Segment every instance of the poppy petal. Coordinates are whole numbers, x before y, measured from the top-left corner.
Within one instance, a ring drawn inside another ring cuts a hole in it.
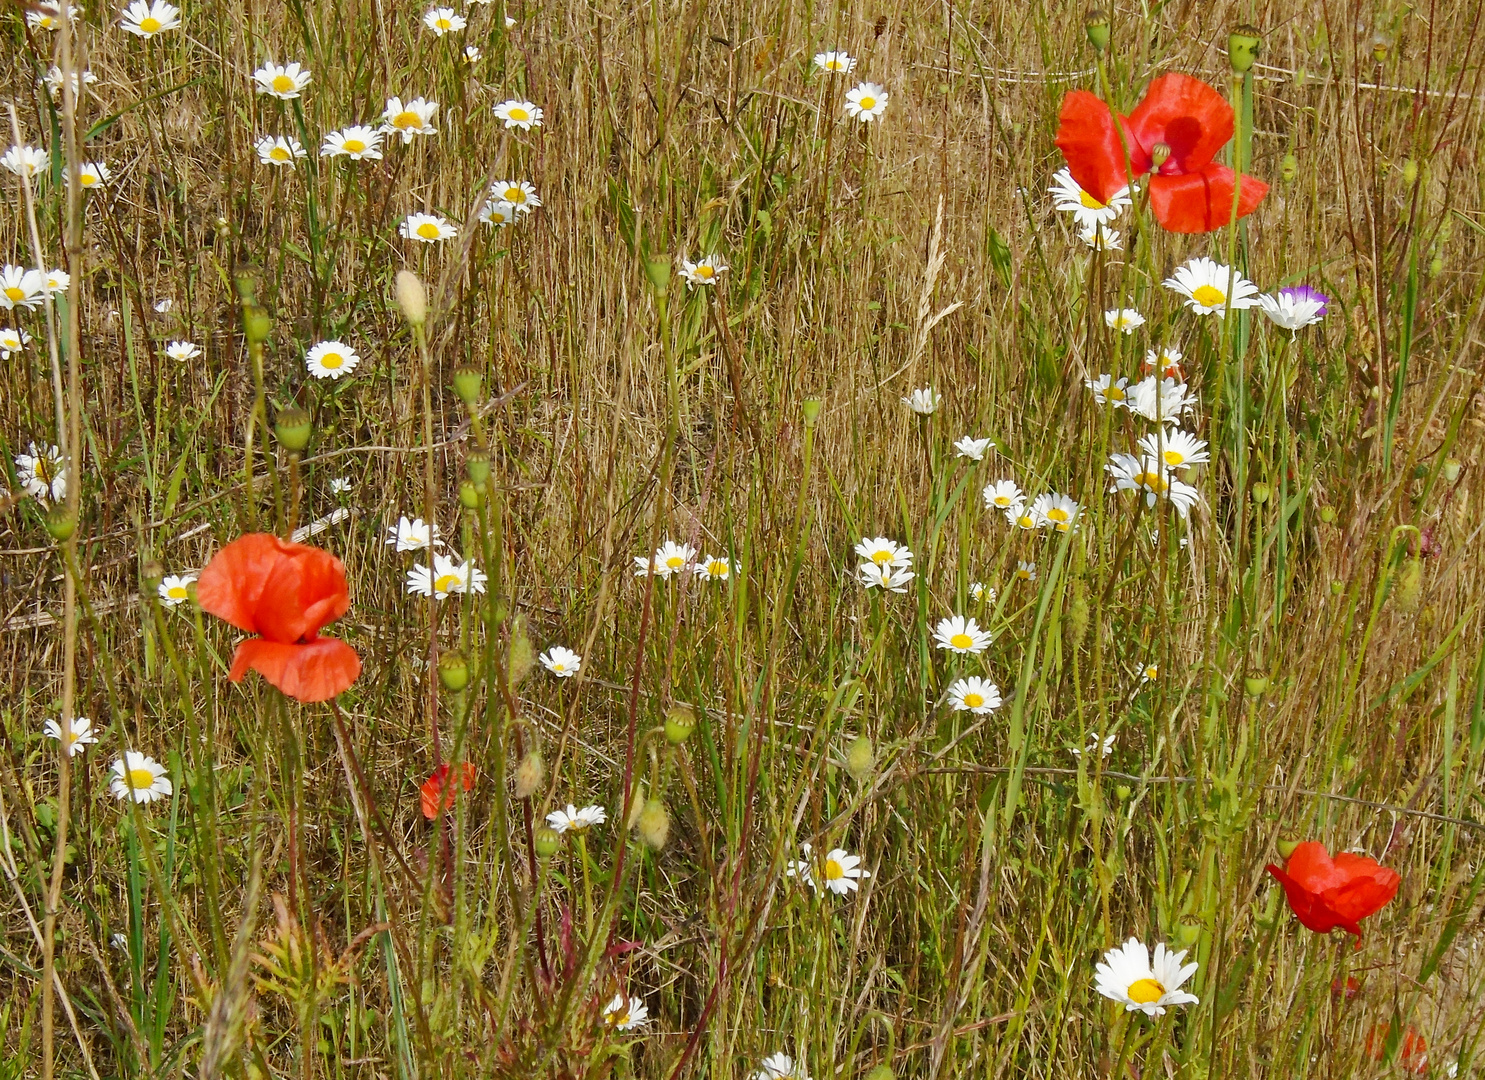
[[[256,670],[272,685],[285,694],[302,702],[317,702],[331,699],[351,686],[360,674],[361,662],[355,650],[345,642],[331,638],[319,638],[307,644],[292,644],[253,638],[242,642],[237,646],[229,676],[232,681],[241,681],[249,670]]]
[[[264,584],[255,614],[259,633],[269,640],[291,643],[316,635],[322,627],[343,615],[349,609],[349,595],[343,563],[328,552],[307,545],[289,544],[283,546],[282,556]]]
[[[1076,89],[1064,97],[1056,140],[1067,161],[1069,170],[1079,186],[1104,203],[1129,184],[1124,149],[1120,142],[1114,114],[1106,103],[1090,92]],[[1134,165],[1137,172],[1142,171],[1137,160]]]
[[[1209,232],[1227,226],[1232,219],[1235,173],[1225,166],[1212,164],[1195,173],[1153,176],[1150,180],[1150,206],[1160,224],[1169,231],[1188,234]],[[1237,218],[1247,217],[1258,206],[1268,191],[1268,184],[1244,174],[1238,196]]]
[[[253,533],[238,538],[219,550],[201,572],[197,585],[197,598],[201,609],[249,633],[258,633],[257,611],[264,587],[277,566],[287,545],[273,534]]]
[[[1170,147],[1170,161],[1180,173],[1196,172],[1212,162],[1215,155],[1234,134],[1234,115],[1230,104],[1210,85],[1189,75],[1173,72],[1160,76],[1151,82],[1142,101],[1127,118],[1128,128],[1134,139],[1147,151],[1160,141]]]
[[[1312,931],[1323,934],[1328,933],[1339,924],[1315,894],[1307,890],[1305,886],[1277,866],[1270,864],[1266,869],[1283,887],[1290,907],[1301,924]]]

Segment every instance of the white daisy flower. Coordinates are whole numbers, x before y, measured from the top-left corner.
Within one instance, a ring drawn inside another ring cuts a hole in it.
[[[315,378],[336,380],[353,371],[360,361],[358,354],[350,347],[337,340],[329,340],[318,343],[308,350],[305,360],[308,373]]]
[[[557,810],[548,814],[546,819],[551,828],[560,833],[574,832],[579,833],[606,821],[606,811],[601,805],[590,805],[579,809],[572,804],[568,804],[565,810]]]
[[[1090,731],[1088,735],[1088,743],[1085,749],[1074,747],[1069,748],[1074,757],[1081,757],[1084,752],[1091,754],[1098,752],[1101,743],[1102,749],[1101,757],[1107,757],[1111,755],[1116,738],[1112,733],[1102,740],[1099,739],[1096,731]]]
[[[533,127],[542,126],[544,113],[541,108],[528,101],[517,99],[510,99],[494,105],[493,111],[496,118],[504,122],[506,129],[520,128],[528,131]]]
[[[268,61],[253,73],[252,77],[257,93],[269,95],[284,100],[298,99],[302,92],[312,80],[312,74],[297,61],[281,66]]]
[[[201,348],[192,342],[179,340],[171,340],[165,350],[166,357],[179,362],[187,362],[199,358],[202,354]]]
[[[540,655],[538,659],[543,666],[555,676],[559,678],[570,678],[576,675],[581,666],[582,660],[581,656],[573,651],[562,646],[553,646],[546,652]]]
[[[415,213],[407,216],[399,227],[399,232],[404,238],[426,243],[436,243],[455,238],[457,234],[456,226],[441,215],[420,214]]]
[[[46,150],[26,145],[13,145],[0,158],[0,166],[18,176],[28,179],[44,173],[49,166],[49,155]]]
[[[1179,989],[1199,967],[1196,963],[1181,966],[1187,951],[1172,952],[1161,942],[1155,948],[1153,962],[1146,946],[1137,938],[1131,937],[1124,945],[1107,951],[1096,968],[1095,989],[1102,995],[1123,1005],[1127,1011],[1141,1011],[1151,1017],[1164,1015],[1167,1006],[1199,1003],[1198,998]]]
[[[1171,345],[1165,345],[1147,352],[1142,366],[1145,373],[1158,373],[1162,378],[1173,379],[1178,382],[1185,382],[1182,365],[1183,354],[1179,349]]]
[[[1007,512],[1020,509],[1025,501],[1025,495],[1013,480],[1005,479],[988,484],[982,491],[982,498],[987,509]]]
[[[1169,469],[1185,469],[1195,465],[1209,463],[1210,457],[1206,442],[1185,431],[1169,426],[1147,434],[1139,440],[1139,447],[1146,456],[1159,461]]]
[[[59,66],[53,64],[41,81],[46,85],[50,97],[55,101],[60,101],[64,82],[63,72]],[[92,72],[85,70],[81,72],[73,72],[70,81],[72,91],[75,97],[81,97],[82,87],[94,85],[99,80]],[[79,5],[73,5],[74,16],[79,9]]]
[[[870,82],[864,82],[847,92],[844,109],[847,115],[865,123],[871,122],[882,116],[888,103],[888,94],[884,87]]]
[[[307,152],[295,137],[265,136],[254,145],[261,164],[280,167],[294,168],[297,160],[307,156]]]
[[[526,213],[542,205],[542,201],[533,185],[526,181],[502,180],[492,184],[488,201],[497,203],[502,202],[509,204],[519,213]]]
[[[173,785],[167,775],[167,769],[148,756],[134,751],[126,751],[123,757],[112,764],[113,779],[110,784],[111,793],[120,800],[131,798],[137,803],[146,804],[170,796],[173,792]]]
[[[487,575],[468,561],[458,561],[457,557],[440,554],[434,554],[432,568],[416,563],[406,574],[406,588],[408,593],[442,600],[452,594],[475,593],[484,593]]]
[[[1084,380],[1086,387],[1093,393],[1096,403],[1100,405],[1108,405],[1116,407],[1127,407],[1127,395],[1128,379],[1123,377],[1116,379],[1108,374],[1101,374],[1095,379]]]
[[[436,7],[427,11],[423,17],[423,24],[437,36],[441,37],[448,33],[463,30],[467,24],[466,19],[457,13],[453,8],[441,7]]]
[[[1148,682],[1157,680],[1159,677],[1159,668],[1158,664],[1150,663],[1142,667],[1141,672],[1141,682]]]
[[[1128,308],[1106,310],[1104,314],[1106,326],[1110,329],[1116,330],[1127,335],[1135,332],[1138,328],[1146,323],[1145,317],[1136,309]]]
[[[811,1080],[801,1063],[797,1064],[785,1053],[776,1053],[765,1058],[761,1063],[760,1069],[753,1073],[749,1080]]]
[[[785,865],[786,876],[798,876],[816,892],[820,891],[822,880],[825,889],[837,895],[844,895],[859,888],[860,879],[868,878],[872,874],[860,866],[861,859],[840,848],[831,849],[818,865],[811,859],[812,845],[806,842],[800,845],[804,858]]]
[[[57,719],[48,719],[44,724],[43,729],[45,736],[59,741],[68,757],[72,757],[85,750],[86,746],[99,742],[89,718],[79,716],[73,718],[69,725],[64,740],[62,726]]]
[[[825,51],[814,56],[813,63],[815,67],[826,72],[844,74],[849,73],[855,68],[857,61],[847,53],[843,51]]]
[[[983,459],[984,454],[994,446],[993,441],[989,438],[976,439],[969,436],[964,436],[953,444],[958,452],[957,456],[966,458],[977,462]]]
[[[520,215],[516,207],[510,203],[489,201],[487,200],[480,210],[479,219],[488,225],[496,227],[502,227],[514,224]]]
[[[1030,509],[1039,526],[1052,528],[1058,532],[1070,532],[1079,510],[1079,504],[1068,496],[1055,492],[1047,492],[1039,496],[1034,500]]]
[[[24,349],[32,340],[31,336],[23,329],[15,328],[2,328],[0,332],[0,359],[9,359]]]
[[[1077,237],[1083,244],[1092,249],[1106,251],[1115,251],[1122,250],[1122,233],[1118,230],[1110,229],[1104,226],[1081,229]]]
[[[1259,296],[1259,303],[1265,315],[1277,325],[1294,333],[1323,319],[1327,313],[1329,300],[1328,296],[1308,286],[1301,285],[1281,288],[1276,294]]]
[[[717,255],[708,255],[695,262],[683,259],[681,265],[681,275],[690,287],[698,286],[715,285],[720,275],[728,270],[727,266]]]
[[[1251,308],[1259,303],[1257,286],[1227,266],[1206,257],[1196,257],[1177,268],[1172,276],[1164,280],[1163,284],[1186,298],[1185,305],[1198,315],[1215,314],[1223,316],[1227,310]],[[1227,295],[1230,287],[1233,294]]]
[[[857,556],[878,566],[908,567],[914,559],[913,552],[905,545],[901,545],[885,537],[865,538],[855,546],[854,551]]]
[[[997,599],[997,591],[981,582],[970,582],[968,587],[970,598],[977,603],[986,600],[992,603]]]
[[[974,618],[957,615],[939,621],[932,635],[939,648],[962,654],[978,654],[988,647],[992,640],[991,634],[987,631],[979,628]]]
[[[711,581],[726,581],[730,579],[733,569],[730,559],[724,556],[717,556],[708,554],[693,565],[693,572],[700,578]]]
[[[693,567],[698,551],[687,544],[674,542],[667,539],[648,561],[641,557],[635,557],[636,576],[645,576],[652,571],[663,580]]]
[[[397,552],[406,552],[427,549],[431,543],[435,545],[442,543],[436,526],[431,530],[426,522],[419,516],[410,520],[404,515],[399,517],[397,524],[387,527],[388,537],[385,541],[385,545],[394,546]]]
[[[1013,528],[1025,531],[1035,531],[1040,525],[1039,518],[1030,506],[1023,504],[1018,504],[1005,510],[1005,516],[1008,522]]]
[[[482,50],[477,46],[469,45],[464,48],[463,55],[464,62],[471,65],[478,63],[482,57]]]
[[[1184,415],[1195,409],[1196,399],[1185,383],[1170,379],[1162,379],[1152,374],[1128,390],[1127,407],[1132,411],[1152,421],[1177,422]]]
[[[878,587],[886,591],[901,594],[907,592],[907,585],[915,576],[913,571],[889,564],[864,563],[858,569],[858,577],[867,589]]]
[[[197,580],[197,573],[187,573],[182,575],[167,575],[162,579],[157,588],[157,596],[162,606],[173,608],[190,599],[189,586]]]
[[[955,711],[968,711],[977,715],[985,715],[999,708],[1002,703],[1001,693],[995,683],[976,676],[960,679],[951,684],[947,692],[950,705]]]
[[[60,4],[55,0],[42,0],[34,8],[26,11],[27,26],[34,30],[58,31],[61,24]],[[73,3],[69,9],[69,22],[75,24],[84,11],[82,4]]]
[[[1138,458],[1128,454],[1114,453],[1105,468],[1112,480],[1111,491],[1136,491],[1144,494],[1147,507],[1154,507],[1159,498],[1165,498],[1175,507],[1182,518],[1187,516],[1191,507],[1201,500],[1198,489],[1174,477],[1170,470],[1153,457]]]
[[[123,30],[146,39],[167,31],[178,28],[181,24],[180,9],[164,0],[152,0],[151,4],[143,0],[135,0],[122,11],[121,24]]]
[[[365,125],[352,125],[325,134],[319,153],[322,157],[345,156],[355,161],[368,159],[377,160],[382,158],[382,142],[385,132]]]
[[[11,310],[16,308],[35,309],[46,299],[46,278],[40,271],[6,263],[0,270],[0,308]]]
[[[66,497],[67,479],[64,462],[59,448],[53,445],[30,442],[27,453],[17,455],[14,459],[19,483],[25,492],[33,497],[46,501],[60,502]]]
[[[165,314],[170,312],[173,307],[173,299],[167,298],[158,299],[153,306],[154,310],[160,314]]]
[[[909,395],[901,398],[902,403],[915,413],[921,416],[928,416],[935,412],[941,402],[941,397],[931,387],[915,389]]]
[[[1013,577],[1018,580],[1030,582],[1035,582],[1037,578],[1037,569],[1035,561],[1018,560],[1016,569],[1013,573]]]
[[[428,101],[421,97],[409,101],[404,105],[399,96],[388,99],[383,115],[383,132],[400,134],[404,144],[410,143],[416,135],[430,136],[437,134],[437,128],[432,125],[439,106],[437,102]]]
[[[93,161],[79,163],[75,174],[79,186],[85,189],[103,188],[111,181],[112,174],[111,169],[106,163]]]
[[[1048,190],[1054,197],[1054,205],[1057,210],[1073,213],[1075,225],[1082,231],[1088,231],[1099,225],[1106,226],[1117,218],[1123,210],[1131,205],[1130,192],[1127,186],[1121,189],[1106,203],[1101,202],[1080,187],[1073,178],[1068,168],[1062,168],[1053,176],[1053,185]]]
[[[70,287],[71,279],[70,275],[61,269],[53,269],[45,274],[45,287],[49,297],[65,294]]]
[[[626,997],[622,994],[618,994],[606,1005],[603,1011],[604,1023],[618,1031],[631,1031],[642,1027],[648,1020],[649,1015],[647,1007],[640,997]]]
[[[353,482],[345,477],[330,479],[328,487],[330,494],[337,496],[348,495],[353,489]]]

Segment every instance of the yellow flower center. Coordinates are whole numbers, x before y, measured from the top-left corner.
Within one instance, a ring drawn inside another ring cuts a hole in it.
[[[295,89],[295,83],[293,79],[286,74],[280,73],[273,78],[271,82],[272,89],[278,93],[287,93]]]
[[[963,695],[963,702],[967,707],[972,709],[981,707],[984,703],[984,698],[981,694],[970,692]]]
[[[1031,571],[1023,568],[1018,568],[1016,572],[1016,578],[1023,580],[1029,580],[1031,576]]]
[[[1139,1004],[1146,1004],[1158,1001],[1165,993],[1165,988],[1156,980],[1149,978],[1142,978],[1131,984],[1128,990],[1128,997],[1133,1001]]]
[[[393,126],[399,129],[420,128],[423,122],[419,114],[410,110],[404,110],[396,115],[392,121]]]
[[[628,1009],[609,1014],[608,1020],[610,1024],[619,1027],[627,1026],[631,1021],[631,1016]]]
[[[1012,504],[1012,500],[1007,496],[1001,495],[994,498],[994,504],[998,507],[1008,507]]]
[[[139,22],[140,29],[151,34],[161,31],[163,25],[161,21],[152,16],[148,16]]]
[[[876,102],[876,98],[869,96],[864,96],[859,99],[859,104],[862,110],[870,110],[875,108]]]
[[[1111,385],[1105,389],[1105,396],[1107,400],[1114,401],[1121,401],[1125,400],[1127,396],[1125,391],[1121,388],[1113,385]]]
[[[728,567],[726,563],[720,560],[713,560],[707,564],[707,571],[709,575],[716,577],[721,577],[726,575],[728,571]]]
[[[1065,522],[1069,520],[1069,514],[1063,509],[1055,507],[1046,512],[1047,518],[1055,522]]]
[[[670,569],[674,570],[682,568],[686,561],[678,555],[673,555],[666,559],[666,566]]]
[[[417,226],[416,230],[416,234],[420,237],[426,240],[431,240],[438,239],[440,234],[439,228],[436,223],[429,222],[425,222]]]
[[[1031,529],[1035,527],[1035,519],[1027,513],[1017,517],[1016,524],[1023,529]]]
[[[554,662],[551,669],[555,672],[561,672],[565,670],[565,665],[560,662]]]
[[[951,636],[949,640],[951,646],[957,649],[963,650],[968,649],[974,644],[974,640],[969,634],[960,632]]]
[[[435,592],[448,592],[453,590],[458,584],[460,580],[459,575],[451,573],[447,573],[437,577],[434,581],[433,585]]]
[[[187,590],[184,586],[176,585],[167,589],[167,596],[171,599],[182,600],[187,599],[189,595]]]
[[[1166,485],[1161,475],[1153,470],[1136,474],[1135,481],[1157,493],[1165,490]]]
[[[328,353],[321,357],[320,363],[323,367],[331,369],[337,369],[343,365],[344,361],[343,357],[339,354],[335,353]]]
[[[1097,210],[1106,209],[1106,204],[1097,200],[1086,191],[1080,191],[1080,201],[1083,208]]]
[[[825,63],[826,70],[836,71],[843,70],[844,64],[838,59],[832,58]]]
[[[1206,307],[1215,307],[1222,306],[1225,301],[1225,294],[1217,288],[1209,284],[1203,284],[1192,291],[1192,298],[1199,304]]]
[[[26,297],[26,293],[21,289],[14,286],[5,288],[5,294],[7,298],[14,302],[18,302],[22,300]]]
[[[282,162],[289,160],[291,156],[290,151],[284,147],[280,146],[276,146],[269,151],[269,157],[275,161]]]
[[[97,174],[89,172],[84,172],[80,174],[80,182],[82,186],[95,186],[98,182],[98,178]]]
[[[696,275],[705,279],[711,279],[715,274],[715,268],[710,265],[704,264],[700,264],[696,268]]]
[[[154,774],[151,770],[143,768],[136,768],[128,770],[127,777],[128,783],[131,788],[137,790],[146,790],[153,787],[155,780]]]
[[[1153,679],[1158,677],[1158,666],[1152,665],[1144,669],[1144,674],[1147,679]]]
[[[510,186],[505,189],[503,194],[504,200],[513,204],[525,202],[525,193],[520,187],[514,186]]]
[[[824,875],[826,880],[839,880],[845,876],[844,869],[839,862],[833,859],[826,859],[824,866]]]
[[[1184,455],[1176,451],[1170,450],[1165,450],[1162,455],[1166,464],[1170,466],[1180,466],[1184,461]]]
[[[354,138],[348,138],[343,141],[343,147],[346,152],[353,154],[363,152],[367,148],[367,144],[362,140]]]
[[[451,21],[445,17],[440,17],[435,20],[437,28],[441,30],[448,30],[451,26]]]
[[[872,553],[871,558],[876,565],[882,566],[893,561],[893,554],[890,550],[884,549],[878,549]]]

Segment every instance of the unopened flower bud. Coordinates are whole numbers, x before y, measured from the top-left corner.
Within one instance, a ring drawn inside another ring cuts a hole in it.
[[[1445,460],[1442,470],[1445,481],[1451,484],[1457,482],[1461,471],[1461,462],[1453,457]]]
[[[874,748],[871,739],[865,735],[859,735],[849,746],[846,753],[845,766],[847,771],[858,784],[864,783],[873,773],[875,761]]]
[[[1343,582],[1339,580],[1333,580],[1330,584],[1330,590],[1332,595],[1339,596],[1344,592],[1345,586]]]
[[[427,295],[423,284],[415,273],[407,270],[401,270],[396,274],[395,285],[396,299],[406,319],[414,326],[421,326],[426,322],[427,312]]]
[[[44,517],[46,531],[55,540],[60,543],[64,543],[72,538],[76,531],[78,520],[66,503],[57,503],[48,508]]]
[[[1407,557],[1398,573],[1393,594],[1394,602],[1401,611],[1411,613],[1418,610],[1423,584],[1422,560],[1416,555]]]
[[[462,691],[469,683],[470,673],[467,659],[460,651],[448,651],[439,655],[438,672],[441,684],[447,690],[453,692]]]
[[[1297,176],[1299,164],[1296,153],[1290,152],[1285,154],[1281,162],[1280,177],[1286,183],[1293,182]]]
[[[466,478],[460,484],[458,491],[458,499],[465,510],[477,510],[483,501],[483,487]]]
[[[662,296],[666,294],[671,274],[671,261],[667,255],[658,255],[645,259],[644,266],[646,277],[651,287],[657,295]]]
[[[1280,839],[1276,841],[1276,847],[1281,857],[1287,861],[1293,854],[1299,845],[1299,841],[1293,841]]]
[[[664,736],[670,745],[679,745],[688,739],[696,727],[696,713],[689,705],[678,703],[671,707],[666,716],[664,724]]]
[[[1244,74],[1250,71],[1261,49],[1262,39],[1260,30],[1250,24],[1240,24],[1229,33],[1228,50],[1230,66],[1235,73]]]
[[[1176,926],[1174,935],[1176,943],[1180,948],[1189,950],[1196,944],[1201,932],[1200,924],[1190,923],[1181,923]]]
[[[457,395],[465,406],[473,406],[479,403],[482,393],[483,374],[478,368],[461,366],[454,371],[453,378],[453,384]]]
[[[1261,505],[1267,502],[1271,496],[1272,492],[1270,486],[1264,483],[1254,483],[1250,489],[1250,497],[1255,504]]]
[[[1326,524],[1333,524],[1337,516],[1335,509],[1329,506],[1320,508],[1319,517],[1322,522]]]
[[[1268,688],[1270,682],[1267,677],[1259,675],[1245,676],[1244,687],[1247,694],[1254,697],[1262,696]]]
[[[643,781],[636,779],[634,782],[632,796],[629,802],[628,815],[625,821],[625,829],[630,830],[635,829],[645,806],[646,800],[646,789]]]
[[[1084,27],[1089,42],[1095,52],[1101,54],[1106,51],[1109,45],[1111,32],[1109,15],[1103,9],[1093,8],[1086,12],[1084,18]]]
[[[519,800],[531,797],[542,785],[544,778],[544,762],[539,751],[533,749],[518,764],[514,778],[514,793]]]
[[[306,449],[311,439],[313,428],[311,417],[305,410],[295,407],[279,410],[275,420],[274,429],[277,440],[282,447],[292,453],[300,453]]]
[[[542,859],[548,859],[556,853],[560,844],[560,834],[554,829],[547,825],[543,825],[536,828],[533,835],[534,845],[537,856]]]
[[[646,801],[635,825],[635,831],[643,843],[652,849],[658,851],[664,847],[668,837],[669,825],[669,818],[663,802],[657,798],[651,798]]]
[[[1150,154],[1153,168],[1156,172],[1163,166],[1170,157],[1172,150],[1168,143],[1161,141],[1155,143],[1151,149]]]
[[[1428,268],[1428,273],[1431,278],[1436,278],[1444,271],[1444,261],[1441,254],[1436,254],[1430,261]]]
[[[1388,39],[1385,35],[1378,33],[1372,38],[1372,49],[1374,60],[1379,63],[1385,62],[1388,54],[1390,43]]]
[[[507,672],[510,686],[514,688],[520,685],[530,673],[536,664],[536,651],[527,632],[525,617],[519,615],[512,620],[507,663]]]
[[[1116,797],[1121,801],[1127,800],[1132,793],[1132,789],[1127,785],[1117,785],[1115,789]]]
[[[803,400],[801,406],[801,410],[804,421],[807,425],[811,425],[815,423],[821,411],[822,403],[820,399],[813,398]]]
[[[1084,639],[1090,623],[1091,613],[1089,601],[1085,595],[1075,595],[1066,612],[1066,637],[1070,645],[1074,648],[1080,647]]]
[[[491,474],[491,463],[488,453],[482,450],[477,449],[470,452],[466,458],[466,472],[470,480],[478,486],[483,487],[489,479]]]
[[[1411,187],[1418,181],[1418,166],[1416,161],[1412,157],[1404,159],[1402,166],[1402,176],[1405,187]]]

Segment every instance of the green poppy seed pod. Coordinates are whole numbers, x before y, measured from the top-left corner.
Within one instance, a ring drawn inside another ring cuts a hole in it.
[[[635,831],[645,845],[656,851],[663,849],[668,838],[669,818],[663,802],[658,797],[646,800],[635,825]]]
[[[801,410],[804,421],[807,425],[813,425],[816,421],[821,412],[822,404],[821,399],[810,398],[803,401],[801,405]]]
[[[694,710],[688,705],[677,703],[669,709],[664,724],[664,736],[670,745],[679,745],[687,740],[695,729],[697,717]]]
[[[1228,50],[1230,66],[1235,73],[1246,74],[1251,70],[1261,50],[1262,44],[1262,36],[1260,31],[1250,24],[1240,24],[1229,33]]]
[[[250,345],[260,345],[267,340],[271,332],[272,326],[272,320],[265,309],[256,305],[247,305],[244,310],[244,333]]]
[[[1128,785],[1117,785],[1115,789],[1116,797],[1121,801],[1127,800],[1133,792]]]
[[[1335,509],[1329,506],[1320,508],[1319,517],[1322,522],[1326,524],[1333,524],[1337,516]]]
[[[143,592],[149,595],[155,595],[165,575],[165,568],[158,560],[150,559],[144,563],[141,569],[141,587]]]
[[[1436,254],[1430,261],[1428,268],[1428,273],[1431,278],[1436,278],[1444,271],[1444,261],[1441,254]]]
[[[860,735],[850,745],[847,750],[845,764],[846,770],[858,784],[864,783],[873,773],[875,761],[874,747],[870,738],[865,735]]]
[[[1415,160],[1411,158],[1407,158],[1403,160],[1402,169],[1402,174],[1404,185],[1411,188],[1418,180],[1418,166]]]
[[[1340,596],[1345,590],[1345,586],[1343,582],[1339,580],[1334,580],[1330,582],[1330,591],[1333,596]]]
[[[1287,861],[1293,854],[1299,845],[1298,841],[1280,839],[1276,841],[1276,847],[1281,857]]]
[[[1154,171],[1158,171],[1169,158],[1171,154],[1172,150],[1169,144],[1163,141],[1159,141],[1154,144],[1151,150],[1151,159]]]
[[[1070,645],[1074,648],[1080,647],[1085,637],[1089,626],[1091,615],[1090,605],[1085,595],[1075,595],[1066,613],[1066,637]]]
[[[58,503],[48,508],[44,516],[45,527],[48,533],[52,538],[60,543],[65,543],[76,533],[77,521],[76,517],[65,503]]]
[[[1096,53],[1101,54],[1106,51],[1110,44],[1111,28],[1109,16],[1103,9],[1093,8],[1086,12],[1084,18],[1084,28],[1089,42]]]
[[[657,295],[662,296],[666,294],[671,276],[671,263],[669,257],[665,255],[658,255],[645,259],[644,266],[646,277],[652,289]]]
[[[1460,460],[1450,458],[1445,461],[1442,471],[1446,482],[1452,484],[1457,482],[1462,468]]]
[[[1200,924],[1188,923],[1181,923],[1176,926],[1174,936],[1176,943],[1181,949],[1189,950],[1196,944],[1201,932]]]
[[[561,835],[554,829],[547,825],[543,825],[536,828],[533,835],[534,845],[537,856],[543,860],[551,858],[556,852],[560,844]]]
[[[274,429],[277,440],[282,447],[292,453],[301,453],[308,447],[313,431],[312,419],[307,411],[296,407],[279,410],[275,420]]]
[[[1266,677],[1259,675],[1245,676],[1244,683],[1245,692],[1250,696],[1255,697],[1262,696],[1268,688],[1270,680]]]
[[[1372,41],[1372,51],[1375,62],[1383,63],[1387,58],[1390,43],[1386,36],[1379,33],[1375,35]]]
[[[460,484],[458,491],[459,502],[464,509],[472,511],[477,509],[483,503],[483,488],[466,478]]]
[[[878,1064],[869,1071],[865,1076],[864,1080],[895,1080],[895,1075],[892,1069],[886,1064]]]
[[[1289,152],[1282,158],[1280,173],[1281,180],[1287,183],[1293,182],[1297,177],[1299,165],[1296,153]]]
[[[438,671],[441,684],[447,690],[451,692],[461,691],[469,684],[470,672],[467,658],[459,651],[449,651],[441,654],[439,658]]]
[[[475,484],[483,488],[491,476],[491,463],[488,453],[482,450],[477,449],[470,452],[466,459],[466,472],[470,480]]]
[[[1250,497],[1255,504],[1261,505],[1267,502],[1271,496],[1272,492],[1268,484],[1260,483],[1254,483],[1250,489]]]
[[[508,678],[512,688],[519,686],[532,671],[536,663],[537,655],[528,633],[525,618],[518,615],[512,622],[511,626],[507,665]]]
[[[395,292],[397,301],[407,321],[414,326],[421,326],[426,322],[427,312],[427,295],[426,290],[417,275],[405,269],[398,272],[395,279]]]
[[[1394,600],[1399,610],[1408,613],[1417,612],[1422,593],[1423,579],[1422,561],[1415,555],[1407,558],[1398,572],[1393,593]]]
[[[482,394],[483,372],[473,367],[461,366],[454,371],[453,382],[455,392],[465,406],[474,406],[480,401]]]
[[[518,764],[514,778],[514,791],[517,798],[522,799],[531,797],[542,785],[544,778],[544,762],[539,751],[533,749]]]

